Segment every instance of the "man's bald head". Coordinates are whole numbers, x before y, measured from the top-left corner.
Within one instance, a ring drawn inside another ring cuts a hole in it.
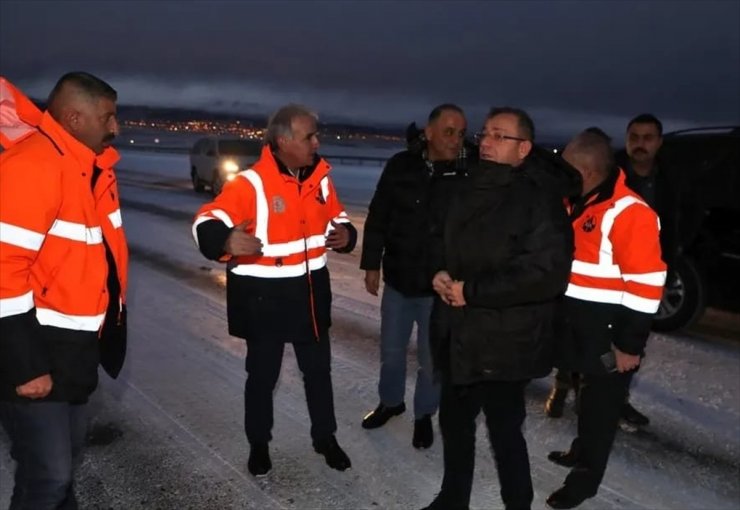
[[[563,158],[580,172],[583,178],[583,195],[587,194],[604,181],[611,173],[615,165],[613,151],[608,140],[599,134],[591,131],[584,131],[575,137],[566,147],[563,153]]]
[[[97,154],[101,153],[110,143],[118,132],[118,124],[116,118],[116,108],[117,92],[108,84],[102,80],[88,73],[82,72],[70,72],[61,77],[51,92],[47,101],[47,108],[52,117],[67,131]]]

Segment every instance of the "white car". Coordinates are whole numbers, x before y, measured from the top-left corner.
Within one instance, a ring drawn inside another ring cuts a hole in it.
[[[251,140],[235,138],[207,137],[197,141],[190,151],[191,179],[195,192],[202,192],[207,185],[215,196],[219,194],[225,182],[233,180],[237,173],[248,168],[259,158],[263,143],[259,140]]]

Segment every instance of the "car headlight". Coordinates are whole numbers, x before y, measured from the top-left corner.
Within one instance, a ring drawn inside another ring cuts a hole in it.
[[[239,171],[239,167],[237,163],[231,160],[227,160],[223,162],[222,167],[225,172],[230,173],[236,173]]]

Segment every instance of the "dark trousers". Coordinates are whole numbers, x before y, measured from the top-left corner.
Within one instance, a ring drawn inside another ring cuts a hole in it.
[[[555,373],[555,387],[559,389],[567,390],[574,389],[577,393],[579,386],[579,382],[580,374],[577,372],[573,372],[569,370],[557,369]]]
[[[580,412],[578,418],[578,435],[570,446],[577,459],[577,464],[568,475],[565,482],[574,492],[590,496],[595,495],[603,478],[621,415],[622,407],[635,371],[624,373],[616,372],[599,376],[582,374],[580,385]]]
[[[573,389],[577,395],[580,385],[580,374],[569,370],[557,369],[555,373],[555,388],[567,390]],[[624,401],[625,403],[629,402],[630,394],[630,388],[628,386]]]
[[[280,373],[285,343],[281,341],[263,340],[249,341],[246,362],[247,379],[245,384],[244,397],[245,415],[244,420],[246,436],[250,444],[267,443],[272,439],[271,430],[273,426],[273,393]],[[335,433],[337,428],[334,411],[331,375],[331,359],[329,335],[324,333],[319,341],[311,340],[293,344],[298,365],[303,375],[307,404],[311,422],[311,436],[314,441],[319,441],[327,438]]]
[[[11,443],[11,456],[17,463],[14,488],[9,510],[38,510],[55,509],[74,510],[78,508],[73,489],[73,470],[75,461],[81,450],[86,432],[85,404],[74,405],[64,402],[0,402],[0,422],[7,433]]]
[[[533,490],[526,442],[522,433],[522,426],[526,416],[524,390],[528,381],[505,382],[501,381],[484,382],[464,387],[454,386],[445,377],[442,382],[440,408],[440,425],[443,441],[444,463],[444,476],[439,497],[455,508],[467,508],[469,504],[474,470],[476,418],[482,408],[485,415],[491,445],[496,463],[502,499],[507,509],[529,509],[533,498]]]

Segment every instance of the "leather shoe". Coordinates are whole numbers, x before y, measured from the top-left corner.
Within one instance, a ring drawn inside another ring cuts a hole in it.
[[[468,510],[469,506],[458,503],[455,503],[448,497],[443,493],[441,491],[434,499],[431,504],[421,509],[422,510]]]
[[[649,425],[650,421],[648,417],[644,415],[635,409],[630,403],[626,402],[622,408],[621,419],[632,425],[639,426],[645,426]]]
[[[431,415],[424,415],[422,418],[415,420],[412,444],[416,449],[425,449],[430,447],[433,443],[434,435],[433,436],[432,420]]]
[[[565,485],[564,485],[552,493],[546,500],[547,505],[555,509],[569,509],[577,506],[587,499],[593,496],[574,492]]]
[[[332,468],[340,471],[344,471],[352,466],[349,458],[339,445],[334,435],[332,435],[325,440],[315,441],[313,443],[314,450],[325,457],[326,463]]]
[[[547,458],[552,462],[561,466],[571,468],[575,466],[577,462],[577,457],[574,452],[570,450],[566,452],[562,451],[553,451],[548,454]]]
[[[363,418],[362,427],[366,429],[372,429],[381,427],[392,417],[402,414],[406,410],[405,403],[400,404],[392,407],[385,406],[381,402],[375,410],[369,413]]]
[[[271,460],[269,456],[268,443],[259,443],[251,445],[251,449],[248,461],[248,469],[251,474],[256,477],[261,477],[266,476],[272,467]]]

